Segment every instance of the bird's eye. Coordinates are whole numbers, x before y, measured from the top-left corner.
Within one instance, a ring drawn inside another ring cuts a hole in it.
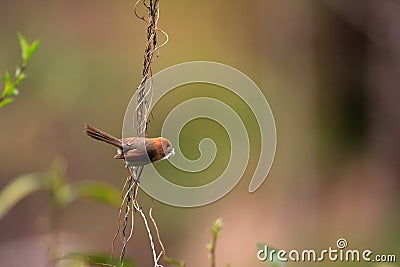
[[[170,146],[170,144],[167,144],[167,148],[171,147]]]

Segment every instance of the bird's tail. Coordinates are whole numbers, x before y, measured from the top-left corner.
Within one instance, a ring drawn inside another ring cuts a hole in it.
[[[88,136],[97,140],[99,140],[115,146],[118,148],[122,149],[122,141],[114,137],[109,134],[102,131],[88,124],[85,124],[85,132]]]

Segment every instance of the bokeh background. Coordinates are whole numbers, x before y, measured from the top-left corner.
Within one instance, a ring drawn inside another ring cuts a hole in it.
[[[259,85],[270,104],[276,121],[278,140],[275,161],[266,182],[253,195],[246,192],[257,158],[258,130],[246,106],[227,92],[202,85],[184,88],[163,101],[150,124],[150,134],[157,135],[164,115],[179,98],[187,99],[194,95],[224,98],[246,119],[247,131],[253,135],[251,160],[244,178],[230,194],[213,204],[191,209],[171,207],[150,199],[142,191],[139,196],[144,209],[152,207],[169,256],[186,262],[188,266],[209,266],[206,245],[211,239],[209,230],[216,218],[222,218],[224,223],[217,249],[218,266],[267,266],[258,261],[256,244],[261,241],[283,249],[323,249],[335,245],[338,238],[345,237],[351,248],[370,249],[377,253],[400,255],[399,203],[400,155],[400,2],[393,0],[376,1],[346,0],[318,1],[170,1],[161,1],[160,27],[169,33],[170,39],[153,66],[154,73],[174,64],[196,60],[215,61],[230,65],[244,72]],[[89,140],[83,133],[83,123],[88,122],[115,135],[119,135],[125,109],[140,80],[145,38],[145,25],[133,15],[133,1],[64,1],[0,0],[0,70],[13,69],[19,62],[18,31],[31,39],[41,39],[41,44],[28,69],[29,78],[20,86],[20,94],[14,103],[0,110],[0,189],[20,174],[47,171],[54,161],[64,161],[67,166],[66,176],[71,183],[90,178],[122,188],[126,173],[121,162],[112,160],[113,148]],[[29,196],[16,205],[0,222],[0,260],[2,266],[45,266],[49,256],[49,214],[51,209],[50,196],[40,191]],[[58,238],[55,243],[60,254],[75,251],[109,251],[116,228],[118,209],[88,200],[79,200],[66,207],[62,214],[56,214]],[[227,137],[221,126],[208,120],[189,123],[182,133],[182,145],[189,158],[198,156],[198,141],[205,135],[213,136],[220,147],[226,147]],[[127,256],[135,260],[138,266],[152,265],[151,251],[143,224],[138,218],[134,239],[128,244]],[[209,182],[222,171],[226,163],[223,154],[206,174],[193,177],[171,172],[170,179],[183,184],[198,184]],[[353,264],[324,262],[313,265],[348,266]],[[288,264],[309,267],[311,263]],[[161,162],[158,167],[168,166],[168,162]]]

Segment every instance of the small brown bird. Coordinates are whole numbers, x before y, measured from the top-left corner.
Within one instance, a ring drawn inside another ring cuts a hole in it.
[[[118,139],[90,125],[85,124],[85,133],[92,138],[108,143],[118,148],[117,153],[114,157],[116,159],[125,159],[128,165],[135,166],[141,166],[165,159],[168,159],[174,155],[174,150],[171,143],[168,139],[160,137],[156,138],[145,138],[133,137]]]

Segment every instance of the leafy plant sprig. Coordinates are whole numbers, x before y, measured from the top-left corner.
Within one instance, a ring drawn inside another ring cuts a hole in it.
[[[216,267],[216,257],[215,255],[217,239],[218,239],[220,232],[221,231],[223,226],[222,219],[218,218],[215,222],[212,229],[211,230],[212,238],[212,242],[207,247],[209,250],[209,255],[211,263],[211,267]]]
[[[22,34],[18,33],[19,41],[22,53],[21,52],[22,61],[21,65],[17,66],[13,78],[8,70],[5,72],[4,79],[4,86],[2,91],[0,95],[0,108],[1,108],[13,102],[15,96],[19,94],[17,87],[26,77],[26,69],[33,53],[36,51],[39,46],[40,42],[36,40],[30,44]]]

